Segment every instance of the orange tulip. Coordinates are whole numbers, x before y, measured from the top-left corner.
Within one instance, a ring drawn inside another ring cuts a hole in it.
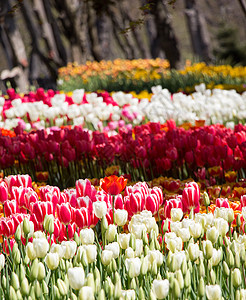
[[[100,185],[103,190],[107,193],[111,195],[117,195],[122,191],[123,191],[126,186],[127,182],[127,179],[126,179],[122,176],[119,177],[115,175],[112,175],[110,176],[100,180]]]

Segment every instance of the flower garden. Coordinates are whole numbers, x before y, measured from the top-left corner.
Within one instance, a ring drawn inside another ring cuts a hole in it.
[[[67,82],[60,91],[38,89],[23,95],[10,88],[0,99],[1,120],[0,149],[0,214],[0,269],[1,273],[0,286],[1,299],[201,299],[246,299],[246,116],[245,67],[214,66],[208,67],[201,63],[178,72],[170,71],[168,61],[154,60],[128,61],[124,64],[119,60],[114,62],[88,63],[84,66],[70,65],[60,71],[60,79]],[[103,70],[103,74],[98,82],[95,75]],[[69,85],[75,87],[68,92]]]

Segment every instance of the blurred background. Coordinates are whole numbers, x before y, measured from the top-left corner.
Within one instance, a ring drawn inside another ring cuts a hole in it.
[[[87,61],[113,60],[117,58],[133,59],[144,58],[166,58],[170,63],[170,68],[181,69],[188,61],[193,62],[201,61],[210,64],[246,65],[246,0],[178,0],[174,1],[156,0],[20,0],[0,0],[0,74],[1,82],[0,89],[4,91],[8,83],[22,91],[26,91],[30,86],[57,89],[58,69],[72,62],[83,64]]]

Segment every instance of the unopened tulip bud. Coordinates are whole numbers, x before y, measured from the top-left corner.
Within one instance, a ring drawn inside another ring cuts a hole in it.
[[[76,295],[72,292],[71,295],[71,300],[77,300],[78,299]]]
[[[80,246],[80,238],[77,232],[75,232],[74,237],[74,241],[76,242],[77,246]]]
[[[36,252],[33,246],[33,245],[34,244],[29,242],[26,247],[26,249],[27,255],[30,260],[33,260],[37,257]]]
[[[223,261],[223,272],[226,277],[228,277],[230,273],[230,270],[226,262],[227,261]]]
[[[10,286],[9,295],[9,300],[16,300],[17,298],[17,296],[14,288],[12,287],[14,286]]]
[[[90,287],[91,287],[91,288],[93,292],[94,295],[95,290],[95,286],[94,277],[92,273],[90,273],[88,274],[86,280],[87,278],[86,285]]]
[[[139,290],[139,300],[145,300],[146,298],[144,291],[142,287],[140,287]]]
[[[16,273],[14,272],[12,272],[11,275],[11,284],[15,290],[18,290],[20,287],[19,279]]]
[[[173,290],[174,299],[178,299],[180,297],[181,291],[179,283],[177,279],[174,279],[174,283]]]
[[[44,225],[43,223],[44,228],[50,235],[53,234],[54,230],[54,216],[50,214],[51,215],[46,215],[44,219]]]
[[[111,223],[108,227],[107,232],[106,230],[106,235],[105,235],[107,240],[109,241],[107,242],[113,242],[117,233],[117,229],[116,225],[112,224]]]
[[[235,262],[233,254],[231,250],[228,250],[227,255],[227,263],[230,268],[232,268],[233,267]]]
[[[232,275],[233,285],[236,287],[234,288],[238,288],[242,283],[242,279],[240,270],[237,268],[236,268],[232,271]]]
[[[155,245],[154,240],[151,240],[149,247],[150,250],[155,250]]]
[[[102,289],[101,289],[98,294],[98,295],[97,299],[100,300],[106,300],[105,291]]]
[[[183,276],[185,276],[187,271],[187,263],[185,259],[182,261],[181,268],[181,269]]]
[[[82,252],[81,260],[83,267],[87,267],[88,265],[88,261],[86,251]]]
[[[117,268],[117,265],[115,259],[113,258],[111,262],[112,266],[112,271],[115,272],[116,272]]]
[[[188,288],[191,284],[191,277],[190,272],[188,269],[185,276],[184,284],[185,288]]]
[[[240,268],[241,263],[240,260],[240,256],[238,252],[236,252],[235,255],[235,266],[236,268]]]
[[[153,275],[157,275],[158,271],[157,267],[157,263],[155,259],[152,264],[151,271],[151,272]]]
[[[59,300],[61,298],[58,287],[55,285],[53,285],[52,288],[52,292],[54,296],[55,300]]]
[[[205,240],[207,241],[203,241],[203,252],[204,256],[206,259],[210,259],[212,257],[213,253],[213,246],[211,241],[209,240]]]
[[[208,195],[206,191],[203,193],[203,198],[204,204],[207,208],[210,204],[210,200]]]
[[[3,289],[6,289],[7,283],[6,277],[7,276],[3,275],[1,280]]]
[[[27,278],[24,278],[21,282],[21,292],[23,296],[27,296],[29,293],[29,284]]]
[[[28,219],[26,218],[24,218],[23,223],[23,231],[25,236],[27,236],[30,232],[31,227],[30,229],[30,223]]]
[[[40,281],[42,281],[46,276],[45,268],[43,263],[41,262],[39,262],[38,265],[38,275],[37,279]]]
[[[219,236],[219,232],[215,226],[211,227],[211,228],[207,230],[206,235],[207,240],[210,240],[213,244],[217,242]]]
[[[240,297],[241,299],[240,295],[240,291],[238,290],[236,290],[235,295],[235,300],[241,300]]]
[[[130,289],[135,290],[136,290],[137,286],[135,278],[133,278],[130,283]]]
[[[216,275],[213,269],[211,269],[210,274],[210,278],[213,285],[216,283]]]
[[[234,213],[233,209],[229,209],[228,212],[228,223],[231,224],[234,220]]]
[[[12,253],[13,257],[13,260],[16,265],[20,264],[21,256],[19,249],[18,248]]]
[[[129,245],[135,252],[136,249],[136,238],[132,233],[130,236]]]
[[[149,300],[157,300],[157,298],[152,290],[150,291]]]
[[[121,281],[117,281],[114,286],[114,299],[116,299],[120,298],[122,292]]]
[[[205,268],[203,260],[200,260],[199,271],[199,275],[200,277],[204,277],[205,275]]]
[[[19,224],[16,229],[15,235],[15,239],[16,241],[20,241],[21,239],[21,225]]]
[[[39,299],[41,297],[42,293],[42,291],[39,281],[35,281],[34,286],[34,290],[36,298]]]
[[[168,227],[169,223],[168,224],[168,220],[167,218],[164,222],[163,220],[164,224],[162,228],[163,234],[164,234],[168,231]]]
[[[198,293],[199,297],[200,297],[202,298],[205,294],[205,285],[203,277],[200,277],[198,289]]]
[[[143,276],[147,274],[148,270],[148,258],[146,255],[143,259],[140,270],[140,272]]]
[[[146,230],[143,230],[142,235],[143,244],[146,245],[148,245],[149,242],[148,237]]]
[[[101,220],[101,223],[102,229],[105,233],[108,228],[108,222],[106,216],[104,215]]]
[[[184,287],[184,280],[181,270],[177,270],[175,276],[176,274],[176,279],[178,280],[180,288],[183,289]]]
[[[36,278],[37,280],[39,268],[39,262],[37,258],[33,261],[30,272],[30,277],[31,281],[34,281]]]
[[[44,295],[48,295],[49,294],[49,290],[47,285],[45,281],[46,280],[43,280],[41,285],[42,287],[42,292]]]
[[[24,264],[27,265],[30,263],[30,260],[27,254],[24,259]]]
[[[239,213],[237,216],[236,223],[238,228],[240,228],[242,222],[241,221],[241,216]]]

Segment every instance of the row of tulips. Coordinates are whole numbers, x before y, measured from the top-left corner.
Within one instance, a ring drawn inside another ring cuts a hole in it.
[[[139,182],[133,186],[126,186],[126,180],[122,177],[108,177],[100,180],[100,188],[95,189],[88,180],[78,180],[75,189],[61,191],[56,187],[41,187],[37,194],[32,188],[31,178],[27,175],[18,175],[5,178],[1,183],[0,196],[5,212],[11,207],[10,202],[15,202],[19,212],[12,211],[11,216],[1,218],[1,232],[4,238],[1,245],[0,264],[1,273],[0,288],[1,297],[11,299],[69,299],[195,299],[230,299],[246,299],[245,264],[246,235],[244,234],[246,215],[245,196],[241,197],[241,203],[237,208],[238,214],[235,222],[235,214],[227,199],[216,199],[216,208],[212,211],[206,191],[201,198],[199,186],[194,182],[187,183],[181,196],[163,202],[163,197],[160,188],[149,188],[146,183]],[[85,216],[91,219],[91,223],[81,223],[73,225],[75,214],[75,223],[78,210],[90,212]],[[160,224],[156,204],[164,207],[163,220]],[[200,213],[200,205],[208,206],[212,212]],[[63,231],[61,225],[66,227],[63,238],[57,236],[58,231]],[[124,197],[120,194],[125,188]],[[11,227],[15,227],[12,232],[8,231]]]
[[[232,127],[238,122],[246,119],[246,107],[245,105],[246,93],[240,94],[233,90],[224,90],[218,89],[210,90],[206,90],[204,83],[196,87],[196,91],[190,95],[186,95],[182,93],[171,94],[168,90],[158,86],[152,88],[153,94],[148,95],[148,98],[138,99],[132,93],[115,92],[110,96],[108,92],[94,93],[85,93],[83,89],[73,91],[68,95],[50,90],[46,92],[40,87],[36,92],[31,92],[23,96],[17,95],[13,89],[8,89],[8,100],[1,96],[0,101],[1,119],[0,126],[7,129],[12,129],[19,125],[27,131],[34,129],[41,129],[54,126],[60,127],[68,124],[72,126],[81,125],[85,128],[109,132],[113,133],[121,127],[143,124],[147,121],[163,123],[172,118],[178,125],[188,121],[194,125],[196,120],[203,120],[208,124],[220,123]]]
[[[5,175],[23,173],[31,174],[32,178],[36,180],[35,173],[39,171],[48,172],[49,182],[53,184],[59,184],[63,188],[74,185],[76,180],[80,178],[97,178],[104,177],[104,173],[108,166],[112,164],[119,167],[119,174],[130,174],[133,180],[149,180],[162,175],[183,179],[188,177],[197,178],[202,177],[208,180],[212,177],[221,183],[225,181],[225,171],[238,171],[237,178],[244,178],[246,165],[245,161],[246,153],[246,127],[240,124],[236,126],[234,130],[218,125],[195,127],[186,130],[182,127],[176,127],[174,120],[164,124],[156,123],[149,123],[140,126],[136,126],[132,129],[122,128],[119,133],[111,136],[106,133],[95,132],[91,133],[79,126],[69,130],[68,128],[48,130],[40,130],[26,134],[20,130],[16,131],[17,135],[13,137],[5,136],[0,136],[0,166]]]

